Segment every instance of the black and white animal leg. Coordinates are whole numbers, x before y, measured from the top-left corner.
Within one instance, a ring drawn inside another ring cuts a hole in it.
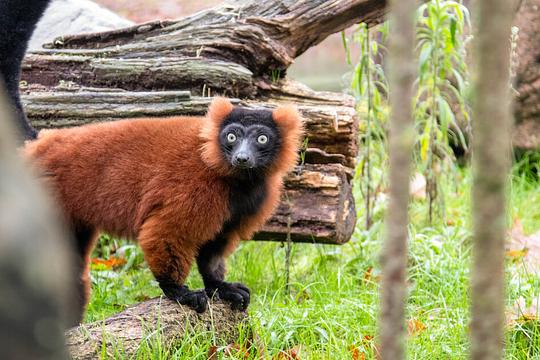
[[[230,283],[224,281],[225,272],[224,253],[227,243],[227,239],[222,236],[218,236],[217,238],[207,243],[201,248],[197,257],[197,262],[199,271],[203,279],[207,296],[221,299],[231,304],[231,308],[235,310],[246,310],[250,302],[250,290],[244,285],[240,283]]]
[[[180,285],[170,278],[164,277],[156,277],[160,287],[167,298],[180,302],[180,304],[188,306],[197,312],[202,313],[206,311],[208,299],[206,292],[203,290],[191,290],[185,285]]]

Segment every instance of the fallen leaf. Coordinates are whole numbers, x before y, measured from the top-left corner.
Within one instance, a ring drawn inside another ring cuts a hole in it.
[[[213,345],[209,347],[207,354],[207,360],[215,360],[219,357],[217,357],[217,353],[218,347],[214,345]]]
[[[226,357],[232,357],[236,359],[249,359],[249,351],[238,344],[234,343],[226,346],[222,348],[223,356]],[[216,360],[219,358],[218,354],[221,348],[213,345],[209,347],[207,355],[207,360]]]
[[[375,337],[371,335],[364,335],[362,338],[362,345],[367,351],[371,350],[375,358],[376,359],[380,359],[380,353],[377,342],[375,341]]]
[[[407,323],[407,333],[409,336],[413,336],[418,334],[422,332],[426,329],[426,325],[420,321],[416,319],[410,319]]]
[[[516,262],[520,260],[525,257],[528,252],[528,249],[524,248],[525,249],[517,250],[508,250],[505,252],[505,256],[510,259],[514,262]]]
[[[362,339],[362,342],[365,346],[366,344],[368,345],[374,340],[374,336],[372,335],[364,335]]]
[[[119,267],[123,265],[127,262],[125,258],[112,256],[108,259],[94,258],[91,261],[92,265],[98,266],[98,267],[107,269],[108,270]]]
[[[280,351],[277,355],[273,357],[273,359],[278,360],[300,360],[301,346],[297,345],[289,349],[284,350],[280,350]]]
[[[236,343],[234,344],[230,344],[225,347],[224,351],[224,355],[226,356],[233,357],[237,359],[249,359],[249,351],[245,348]]]
[[[530,306],[527,306],[527,302],[524,297],[520,297],[513,305],[511,311],[507,315],[507,325],[512,326],[516,325],[518,323],[522,323],[530,321],[536,321],[540,320],[540,295],[530,301]]]
[[[373,267],[369,267],[364,273],[363,278],[365,282],[369,282],[370,281],[372,277]]]
[[[373,268],[374,267],[370,267],[364,272],[363,277],[364,282],[378,282],[380,279],[380,271]]]
[[[311,297],[309,291],[306,289],[302,289],[302,290],[294,294],[293,293],[296,303],[300,304],[310,299]]]
[[[349,348],[350,353],[351,351],[352,359],[355,360],[365,360],[365,354],[357,347],[353,345],[352,344]]]
[[[536,274],[540,272],[540,232],[533,233],[532,235],[525,235],[521,221],[515,218],[512,228],[509,233],[508,239],[506,243],[506,256],[518,261],[514,262],[518,264],[522,264],[527,273]]]

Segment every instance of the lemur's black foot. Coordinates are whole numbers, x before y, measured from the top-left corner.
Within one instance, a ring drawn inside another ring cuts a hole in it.
[[[232,310],[246,310],[250,302],[250,290],[244,285],[240,283],[235,283],[221,282],[215,286],[206,288],[206,292],[209,297],[218,298],[225,301],[230,303]]]
[[[188,306],[194,310],[199,313],[203,313],[207,310],[208,304],[208,297],[205,290],[190,290],[187,286],[183,285],[182,286],[174,284],[168,286],[160,285],[164,293],[169,299],[177,301],[181,304]]]

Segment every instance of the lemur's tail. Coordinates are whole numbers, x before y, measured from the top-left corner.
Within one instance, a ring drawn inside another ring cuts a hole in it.
[[[30,125],[22,107],[19,92],[19,85],[21,70],[21,63],[23,59],[32,34],[39,20],[45,11],[51,0],[0,0],[0,79],[3,78],[11,104],[12,104],[18,129],[25,140],[35,139],[37,134],[36,130]]]

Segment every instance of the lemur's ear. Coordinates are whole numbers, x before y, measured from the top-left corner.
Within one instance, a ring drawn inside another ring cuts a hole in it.
[[[219,127],[223,121],[230,113],[233,109],[233,106],[229,100],[229,99],[222,97],[215,97],[212,101],[210,105],[208,110],[207,117],[213,123]]]
[[[281,144],[281,149],[272,168],[273,171],[282,172],[288,171],[294,167],[297,162],[300,143],[303,136],[303,119],[296,107],[288,105],[276,108],[271,115],[279,130],[282,138]]]
[[[208,166],[221,172],[225,175],[230,171],[230,167],[224,158],[220,150],[219,139],[219,132],[222,123],[232,111],[234,107],[228,99],[221,97],[215,97],[212,101],[210,105],[199,135],[203,139],[202,152],[202,159]]]

